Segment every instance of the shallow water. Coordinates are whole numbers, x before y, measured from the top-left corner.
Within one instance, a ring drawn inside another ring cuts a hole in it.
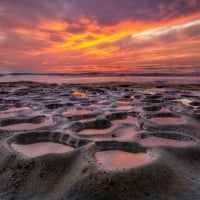
[[[152,157],[146,153],[131,153],[123,151],[115,150],[111,150],[113,151],[105,151],[97,152],[95,155],[95,157],[99,166],[104,169],[107,170],[121,170],[139,167],[147,164],[152,161]]]
[[[194,142],[184,141],[172,139],[158,137],[150,136],[152,137],[148,137],[140,140],[139,143],[144,146],[149,147],[167,146],[176,147],[187,147],[195,145],[195,143]]]
[[[114,120],[111,122],[115,125],[126,124],[133,125],[137,125],[138,124],[138,120],[137,117],[127,116],[127,118],[118,120]]]
[[[79,132],[80,135],[101,135],[115,133],[117,134],[121,125],[133,125],[133,126],[137,125],[138,121],[139,120],[135,117],[129,116],[125,119],[119,120],[113,120],[112,123],[113,125],[111,127],[104,129],[85,129]],[[130,130],[130,127],[125,128],[123,129],[126,130],[126,128],[129,134]],[[134,132],[134,128],[132,131]]]
[[[15,107],[11,107],[13,108],[10,108],[6,110],[0,111],[0,119],[11,118],[11,117],[15,117],[17,112],[26,111],[26,110],[30,110],[30,108],[28,107],[17,107],[19,108]]]
[[[159,125],[182,125],[186,123],[186,122],[183,118],[167,117],[154,117],[156,118],[152,118],[149,120]]]
[[[118,141],[126,142],[130,142],[137,141],[137,138],[140,133],[137,129],[134,129],[134,128],[130,126],[129,127],[123,126],[125,127],[122,127],[116,130],[116,132],[112,134],[116,137],[112,138],[112,139]]]
[[[24,145],[18,144],[11,144],[11,146],[15,151],[20,153],[28,157],[34,157],[51,153],[63,153],[68,152],[74,150],[72,147],[56,143],[48,142],[44,142],[42,143],[37,143]]]
[[[16,116],[15,113],[0,113],[0,119],[2,119],[11,118]]]
[[[117,100],[119,101],[116,101],[116,103],[123,106],[126,105],[130,105],[132,103],[128,101]]]
[[[91,104],[90,107],[93,108],[100,108],[102,105],[99,103],[94,103],[96,104]]]
[[[50,126],[54,124],[49,120],[47,118],[46,120],[38,124],[30,123],[22,123],[10,125],[6,126],[0,127],[0,129],[4,130],[8,130],[12,131],[17,130],[15,131],[31,130],[44,127],[46,126]]]
[[[104,135],[112,133],[117,127],[113,125],[114,126],[109,127],[111,128],[99,129],[84,129],[77,134],[82,135]]]
[[[90,110],[82,109],[69,109],[65,112],[62,113],[65,115],[73,115],[71,116],[76,115],[74,116],[79,115],[86,115],[91,114],[91,111]]]
[[[6,113],[18,112],[27,110],[31,109],[28,107],[14,107],[10,108],[4,111]]]
[[[171,113],[171,111],[167,108],[162,107],[159,111],[159,112],[164,113]]]

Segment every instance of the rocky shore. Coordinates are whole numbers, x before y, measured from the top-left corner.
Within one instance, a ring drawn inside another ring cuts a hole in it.
[[[16,82],[14,83],[0,83],[0,199],[5,200],[40,200],[80,200],[133,200],[181,200],[200,199],[200,141],[200,85],[163,85],[126,83],[94,84],[48,84],[29,82]]]

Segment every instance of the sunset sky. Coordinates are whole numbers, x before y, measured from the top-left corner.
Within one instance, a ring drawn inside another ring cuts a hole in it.
[[[30,71],[31,72],[71,72],[83,69],[94,71],[99,70],[110,71],[120,69],[126,67],[131,69],[141,65],[164,64],[191,64],[200,62],[200,0],[0,0],[0,72]]]

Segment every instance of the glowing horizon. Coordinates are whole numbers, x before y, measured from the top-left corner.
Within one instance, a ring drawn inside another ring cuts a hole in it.
[[[119,0],[53,0],[36,1],[26,0],[1,0],[0,5],[0,71],[15,71],[72,72],[78,69],[90,69],[90,71],[99,71],[124,70],[125,66],[131,70],[138,65],[165,64],[178,64],[182,63],[189,64],[198,64],[200,60],[200,1],[196,0],[187,1],[185,0],[171,0],[167,1],[155,0],[150,1],[146,0],[124,0],[123,2]]]

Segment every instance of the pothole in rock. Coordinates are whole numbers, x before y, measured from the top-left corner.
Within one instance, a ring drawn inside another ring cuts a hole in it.
[[[86,145],[91,142],[90,141],[85,139],[82,139],[68,135],[69,134],[63,134],[62,132],[46,131],[38,130],[36,131],[32,131],[16,134],[12,137],[8,139],[7,143],[10,145],[14,143],[14,144],[25,145],[43,143],[49,143],[61,144],[65,146],[70,146],[74,148],[78,148],[82,146]]]
[[[138,120],[137,117],[129,116],[128,116],[124,119],[120,119],[112,120],[113,125],[114,125],[118,126],[122,124],[131,125],[137,125],[138,124]]]
[[[173,117],[153,117],[155,118],[151,118],[150,121],[157,124],[158,125],[181,125],[186,124],[186,120],[185,119],[180,117],[181,118]]]
[[[171,113],[171,111],[167,108],[163,107],[158,111],[161,113]]]
[[[90,123],[92,125],[89,129],[88,125],[79,132],[78,131],[78,135],[83,135],[87,136],[94,135],[105,135],[110,133],[116,129],[116,126],[112,125],[111,127],[108,123],[108,126],[101,126],[98,128],[97,127],[91,128],[94,124],[94,127],[96,122],[94,121],[91,122],[89,122],[83,123],[85,124],[87,123],[88,124]],[[102,125],[105,123],[103,121],[103,124]],[[82,125],[84,126],[86,125]]]
[[[127,118],[119,120],[113,120],[112,122],[112,126],[108,128],[98,129],[93,128],[91,129],[87,129],[87,128],[82,130],[77,134],[80,135],[105,135],[110,134],[114,137],[118,136],[117,135],[117,134],[114,133],[117,132],[115,133],[119,132],[116,130],[121,128],[120,127],[123,125],[127,126],[125,125],[129,126],[127,127],[130,133],[130,126],[136,127],[135,126],[137,125],[138,121],[139,120],[135,117],[129,116]],[[124,126],[123,130],[127,129]],[[133,131],[134,133],[134,128]]]
[[[97,163],[102,169],[110,171],[113,170],[126,170],[131,168],[135,168],[146,165],[147,164],[151,162],[154,158],[151,154],[145,153],[132,153],[124,151],[116,150],[107,150],[109,151],[104,151],[96,152],[95,156]]]
[[[73,116],[87,115],[91,114],[91,111],[86,109],[69,109],[65,112],[63,112],[64,115]]]
[[[114,131],[116,127],[112,126],[112,127],[105,129],[84,129],[77,134],[80,135],[86,135],[84,136],[91,135],[104,135],[109,134],[113,131]]]
[[[26,111],[31,109],[28,107],[13,107],[11,108],[10,108],[6,110],[1,111],[0,114],[0,119],[3,119],[15,117],[17,112]]]
[[[142,146],[149,147],[157,147],[162,146],[179,147],[185,147],[194,146],[195,144],[195,142],[191,141],[178,140],[174,139],[164,138],[152,136],[145,138],[140,140],[139,142]]]
[[[0,113],[0,119],[3,119],[15,117],[17,115],[14,113]]]
[[[53,125],[53,122],[46,118],[44,120],[39,123],[35,122],[36,123],[25,122],[12,124],[4,126],[1,126],[0,129],[4,130],[13,131],[19,131],[28,130],[32,130],[44,127]]]
[[[31,109],[28,107],[13,107],[11,108],[10,108],[6,110],[2,111],[2,113],[11,113],[23,111]]]
[[[119,101],[116,101],[117,104],[122,106],[126,105],[130,105],[132,103],[129,101],[117,100]]]
[[[118,128],[114,131],[113,132],[111,136],[113,141],[114,140],[124,142],[132,142],[137,141],[137,138],[140,133],[140,132],[137,128],[130,126],[123,126],[119,128]]]
[[[35,157],[47,154],[56,153],[65,153],[73,150],[75,149],[69,146],[57,143],[49,142],[40,142],[42,143],[24,144],[14,144],[16,143],[11,144],[11,148],[15,151],[27,157]]]
[[[104,100],[100,100],[98,103],[101,105],[110,105],[112,103],[110,101]]]
[[[94,108],[98,108],[102,106],[100,103],[93,103],[95,104],[91,104],[90,107]]]

